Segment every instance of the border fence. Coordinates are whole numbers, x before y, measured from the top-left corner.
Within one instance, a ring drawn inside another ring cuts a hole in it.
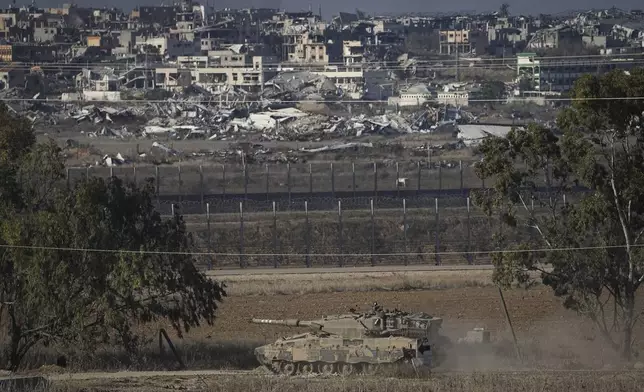
[[[499,249],[493,236],[503,233],[509,242],[530,241],[536,249],[543,246],[535,229],[525,226],[511,228],[504,225],[499,217],[490,217],[473,205],[469,196],[470,189],[484,187],[486,183],[475,176],[472,163],[443,167],[420,162],[353,164],[346,165],[326,164],[241,166],[231,165],[201,165],[94,168],[68,168],[67,187],[86,176],[115,176],[139,183],[151,177],[156,181],[157,205],[163,216],[181,212],[195,240],[197,259],[203,268],[214,268],[348,266],[433,264],[438,265],[475,264],[490,264],[490,253]],[[532,211],[522,211],[525,215],[545,213],[538,206],[531,205]]]
[[[434,198],[461,199],[468,197],[470,189],[483,188],[492,183],[493,179],[480,180],[474,172],[474,162],[458,161],[454,163],[413,161],[397,162],[378,162],[275,164],[251,165],[195,165],[107,167],[67,168],[67,185],[72,186],[74,182],[86,177],[96,176],[105,178],[116,176],[139,183],[148,178],[155,179],[157,206],[163,214],[169,214],[171,204],[180,205],[183,214],[204,214],[208,202],[215,213],[237,211],[237,201],[247,201],[246,209],[266,209],[274,200],[287,209],[308,201],[310,210],[334,209],[337,200],[342,200],[348,210],[353,204],[362,205],[373,198],[378,208],[383,203],[404,198],[413,204],[417,199],[426,206],[432,204]]]
[[[406,199],[400,199],[396,208],[377,208],[373,198],[360,209],[345,210],[343,201],[337,200],[335,210],[312,211],[306,201],[288,210],[280,210],[278,202],[271,202],[271,208],[261,211],[248,212],[243,201],[237,203],[238,212],[213,214],[208,202],[205,214],[188,216],[186,222],[196,241],[203,265],[208,268],[249,267],[333,267],[430,264],[440,265],[479,264],[490,264],[490,253],[500,249],[493,236],[503,233],[509,243],[530,242],[535,250],[544,246],[537,231],[525,225],[509,227],[498,217],[488,216],[472,204],[470,198],[461,199],[461,205],[442,206],[441,199],[433,198],[432,207],[410,206]],[[548,209],[531,204],[530,209],[519,212],[524,218],[545,213]]]

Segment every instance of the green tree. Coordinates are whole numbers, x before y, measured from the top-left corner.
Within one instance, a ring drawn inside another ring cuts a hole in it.
[[[644,70],[638,69],[629,72],[615,71],[600,77],[588,75],[577,81],[571,93],[572,105],[561,112],[557,122],[563,134],[532,124],[525,131],[514,130],[505,138],[489,138],[483,142],[480,150],[485,158],[476,168],[480,177],[495,177],[493,191],[479,191],[474,198],[489,214],[501,214],[506,224],[513,227],[529,226],[538,234],[538,240],[516,244],[517,250],[546,249],[542,252],[519,252],[494,255],[496,282],[502,285],[531,282],[529,271],[540,271],[542,283],[552,288],[555,295],[565,298],[565,306],[586,315],[596,324],[608,343],[626,359],[632,359],[633,328],[637,320],[635,312],[635,297],[644,279],[642,244],[644,229],[644,133],[642,120],[644,103],[641,99],[626,99],[644,96]],[[586,187],[591,192],[573,195],[577,201],[564,203],[563,195],[573,196],[569,190],[577,184]],[[533,202],[539,210],[546,212],[537,215],[532,208]],[[502,247],[507,239],[500,236],[496,239]],[[538,189],[551,189],[544,197]]]
[[[490,100],[499,100],[505,97],[506,93],[505,83],[501,81],[484,81],[481,85],[480,89],[477,93],[473,94],[475,99]]]
[[[508,3],[504,3],[500,6],[500,10],[499,12],[500,16],[504,17],[508,17],[509,15],[509,9],[510,7]]]
[[[0,365],[15,371],[28,351],[41,346],[52,344],[75,347],[83,353],[90,353],[102,345],[119,345],[134,354],[146,340],[134,326],[158,320],[168,320],[179,335],[202,323],[212,324],[218,305],[225,293],[221,285],[209,279],[195,267],[190,252],[193,248],[192,239],[181,216],[177,214],[170,219],[162,219],[153,204],[154,187],[151,180],[141,187],[113,178],[106,180],[96,178],[78,183],[73,189],[66,189],[63,180],[64,165],[59,147],[53,142],[28,145],[33,133],[30,127],[23,127],[16,135],[25,139],[22,151],[0,165],[4,174],[0,213],[0,333],[8,339],[0,344]]]

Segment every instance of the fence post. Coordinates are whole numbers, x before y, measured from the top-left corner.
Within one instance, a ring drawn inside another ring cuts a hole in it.
[[[206,209],[207,231],[207,243],[209,256],[208,261],[208,269],[211,270],[212,268],[212,258],[213,258],[212,254],[210,254],[212,251],[212,242],[211,244],[212,238],[211,225],[210,206],[208,202],[206,205]]]
[[[438,177],[439,183],[438,194],[440,195],[442,192],[442,166],[439,161],[438,166]]]
[[[306,255],[305,259],[307,268],[311,266],[310,259],[310,247],[311,233],[309,221],[308,208],[308,201],[304,201],[305,211],[305,222],[306,228],[305,226],[306,234],[305,238],[306,244]]]
[[[177,167],[178,169],[178,179],[179,199],[179,205],[182,206],[183,196],[182,178],[181,173],[181,166],[180,163]]]
[[[243,202],[239,202],[240,222],[240,251],[239,256],[240,268],[244,268],[245,266],[245,261],[244,254],[245,256],[244,247],[244,223],[243,206]]]
[[[204,185],[203,166],[201,165],[199,166],[200,186],[200,198],[201,208],[203,212],[204,204]]]
[[[89,168],[88,166],[86,169],[86,179],[88,182],[89,178],[90,166]]]
[[[399,180],[400,176],[399,167],[399,162],[396,162],[396,196],[398,197],[400,196],[399,191]]]
[[[157,204],[157,208],[160,208],[160,199],[159,195],[160,185],[159,166],[157,164],[155,167],[155,182],[156,192]]]
[[[374,198],[377,198],[378,186],[378,176],[377,163],[373,161],[374,182]]]
[[[288,208],[290,211],[291,207],[291,167],[290,163],[287,163],[287,179],[288,199]]]
[[[439,211],[438,198],[435,198],[435,247],[436,265],[441,265],[441,260],[439,252],[440,252],[440,245],[439,224],[440,224],[439,219]]]
[[[66,186],[69,191],[71,189],[70,178],[70,174],[71,168],[67,168],[66,171]]]
[[[269,167],[268,163],[265,164],[265,168],[266,192],[266,200],[269,200],[269,188],[270,190],[269,180],[270,176],[269,175]]]
[[[471,252],[472,251],[471,246],[471,218],[470,201],[470,197],[467,197],[467,252],[468,252],[467,256],[468,264],[473,264],[473,256]]]
[[[371,221],[371,262],[372,266],[375,266],[376,262],[375,261],[375,221],[374,214],[375,216],[374,205],[374,200],[370,199]]]
[[[338,200],[338,232],[339,250],[340,258],[339,263],[340,267],[343,267],[344,263],[343,240],[343,228],[342,215],[341,200]]]
[[[356,196],[356,177],[355,166],[355,162],[352,162],[352,185],[353,197],[355,200]]]
[[[137,177],[136,166],[133,166],[133,181],[136,186],[137,183]]]
[[[247,200],[248,198],[248,172],[247,165],[245,162],[243,166],[244,184],[244,200]]]
[[[114,170],[113,172],[114,168],[112,167],[110,167],[110,178],[113,178],[114,176]]]
[[[335,174],[334,167],[333,163],[330,164],[331,178],[331,183],[332,199],[336,198],[335,197]]]
[[[422,168],[420,160],[418,163],[417,161],[417,195],[419,195],[421,191],[421,186],[422,176],[421,172]]]
[[[535,229],[536,228],[532,227],[536,225],[534,214],[534,198],[532,198],[531,201],[531,205],[530,224],[531,222],[530,230],[530,234],[531,240],[535,241],[534,240],[536,234],[537,234]]]
[[[460,182],[460,192],[461,196],[463,194],[464,186],[463,168],[462,164],[462,160],[459,160],[459,164]]]
[[[432,157],[432,152],[429,142],[427,145],[427,151],[428,167],[431,171]]]
[[[403,199],[403,224],[404,246],[404,253],[403,258],[405,266],[409,265],[408,264],[408,260],[407,256],[408,248],[407,227],[407,220],[406,199]]]
[[[502,245],[503,238],[502,240],[503,232],[503,212],[501,209],[499,212],[499,225],[498,232],[501,243]],[[501,247],[500,249],[502,249]]]
[[[273,208],[273,242],[274,264],[274,268],[278,268],[278,259],[277,252],[278,254],[277,233],[277,223],[276,206],[276,202],[274,201],[272,202]]]
[[[171,203],[171,216],[174,217],[175,213],[175,204],[173,203]]]
[[[225,199],[226,197],[226,164],[223,164],[222,167],[222,198]]]
[[[313,195],[313,180],[312,169],[312,165],[313,164],[309,163],[309,198],[312,199]]]

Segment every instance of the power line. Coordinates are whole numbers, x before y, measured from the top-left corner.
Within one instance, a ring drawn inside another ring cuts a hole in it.
[[[23,65],[31,67],[56,66],[60,65],[84,67],[93,66],[103,67],[106,66],[136,66],[137,62],[129,62],[125,61],[117,62],[79,63],[60,62],[42,63],[23,61],[17,61],[15,62],[0,62],[0,66],[5,67],[9,67],[15,65]],[[321,64],[309,63],[263,62],[262,65],[272,65],[284,68],[307,67],[311,68],[316,67],[334,66],[351,67],[359,67],[365,65],[385,65],[386,61],[367,61],[350,64],[338,61]],[[578,55],[538,56],[533,57],[539,60],[576,59],[611,58],[640,57],[644,57],[644,53],[607,53],[609,54]],[[484,63],[497,62],[504,63],[516,61],[517,57],[507,58],[503,58],[461,57],[460,62],[467,61],[475,63]],[[416,64],[449,63],[456,63],[455,58],[447,57],[427,60],[409,59]],[[174,62],[170,63],[158,62],[164,67],[176,65]],[[208,57],[206,56],[185,56],[188,57]],[[437,56],[444,56],[441,53]]]
[[[328,104],[339,103],[388,103],[388,100],[353,100],[349,99],[329,100],[280,100],[274,99],[252,100],[234,100],[232,99],[228,102],[214,98],[208,99],[188,100],[172,99],[166,100],[156,99],[152,100],[134,99],[127,99],[118,101],[101,99],[73,99],[65,100],[57,98],[53,99],[27,98],[0,98],[0,102],[28,102],[51,103],[84,103],[90,105],[93,103],[109,103],[113,104],[134,103],[143,104],[158,103],[188,105],[201,104],[247,104],[260,103],[264,104],[277,103],[324,103]],[[638,96],[630,97],[625,96],[621,97],[590,97],[586,98],[568,97],[537,97],[547,102],[595,101],[639,101],[644,100],[644,96]],[[487,99],[466,99],[470,103],[502,103],[522,101],[530,102],[534,101],[534,97],[513,97],[511,98]],[[427,103],[432,103],[434,100],[428,100]]]
[[[245,66],[224,66],[220,65],[204,66],[190,66],[175,64],[159,64],[159,66],[144,66],[122,67],[123,70],[153,71],[159,69],[174,69],[188,71],[193,71],[205,69],[215,69],[224,68],[236,70],[240,72],[262,71],[285,72],[301,72],[308,71],[314,73],[357,72],[382,71],[399,71],[411,69],[431,71],[438,70],[448,70],[457,68],[464,69],[509,70],[515,70],[518,65],[516,60],[507,61],[503,63],[489,64],[483,64],[471,62],[467,65],[462,65],[464,61],[452,64],[422,64],[396,65],[374,64],[379,67],[349,66],[345,65],[336,69],[325,69],[321,66],[300,66],[276,68],[271,67],[265,68],[255,68],[251,65]],[[634,65],[643,63],[644,59],[627,59],[622,61],[607,60],[588,62],[582,60],[559,63],[540,64],[540,68],[555,68],[581,66],[587,66],[594,67],[608,65]],[[41,70],[58,71],[80,71],[86,69],[118,68],[95,63],[91,65],[48,65],[38,66]],[[6,65],[11,69],[28,71],[33,69],[33,66],[25,65]]]
[[[562,248],[518,249],[493,250],[485,251],[460,251],[438,252],[413,252],[391,253],[239,253],[196,252],[184,251],[165,251],[137,250],[104,249],[61,247],[22,245],[0,244],[0,248],[72,252],[107,253],[162,255],[206,256],[237,257],[241,255],[248,257],[362,257],[398,257],[419,256],[446,255],[505,254],[528,253],[563,252],[590,250],[615,249],[626,248],[626,245],[616,245]],[[634,244],[630,247],[641,248],[644,244]]]

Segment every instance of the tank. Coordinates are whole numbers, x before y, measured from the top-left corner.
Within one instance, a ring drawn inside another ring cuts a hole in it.
[[[357,372],[368,374],[378,371],[382,366],[386,366],[406,363],[427,369],[440,363],[444,358],[444,347],[450,342],[439,334],[443,319],[424,313],[411,313],[396,309],[387,311],[375,302],[370,310],[359,312],[352,309],[346,314],[330,315],[314,320],[284,319],[282,320],[253,318],[252,323],[307,328],[309,332],[282,338],[271,344],[259,347],[254,351],[258,361],[273,372],[285,374],[332,373],[351,374]]]
[[[426,338],[413,338],[398,336],[354,338],[348,339],[342,336],[319,331],[306,333],[278,339],[276,342],[259,347],[254,350],[259,363],[274,373],[286,375],[332,374],[338,373],[344,376],[355,374],[373,375],[387,368],[407,365],[417,369],[424,369],[429,370],[431,366],[431,348]]]

